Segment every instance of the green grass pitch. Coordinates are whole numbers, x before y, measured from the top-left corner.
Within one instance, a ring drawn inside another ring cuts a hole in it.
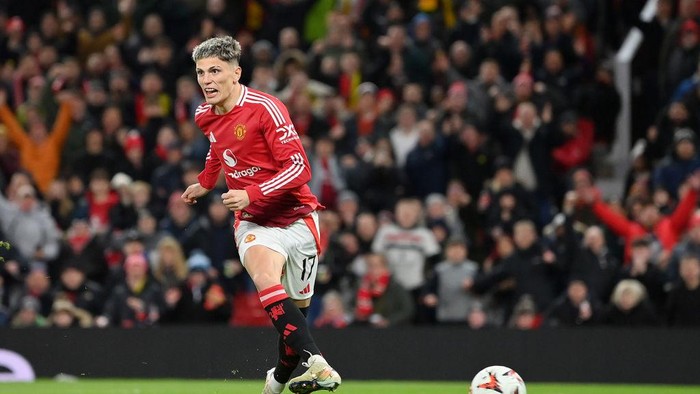
[[[34,383],[0,383],[0,393],[15,394],[237,394],[260,393],[263,381],[232,380],[228,381],[198,380],[136,380],[122,379],[118,380],[96,379],[70,382],[58,382],[47,380],[40,380]],[[543,384],[531,383],[527,385],[528,394],[700,394],[700,386],[617,385],[581,384],[563,384],[551,383]],[[467,382],[356,381],[348,380],[335,393],[343,394],[467,394]],[[325,390],[318,393],[327,393]]]

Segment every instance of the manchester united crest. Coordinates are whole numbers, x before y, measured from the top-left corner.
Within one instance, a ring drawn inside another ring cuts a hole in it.
[[[246,128],[244,124],[239,124],[235,126],[235,134],[237,139],[239,140],[243,140],[245,137],[246,132]]]

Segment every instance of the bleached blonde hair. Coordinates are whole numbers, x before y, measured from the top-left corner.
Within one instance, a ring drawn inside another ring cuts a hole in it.
[[[240,61],[242,51],[240,43],[231,36],[220,36],[208,39],[198,45],[193,49],[192,56],[193,61],[196,62],[201,59],[215,57],[220,59],[220,60],[238,65]]]

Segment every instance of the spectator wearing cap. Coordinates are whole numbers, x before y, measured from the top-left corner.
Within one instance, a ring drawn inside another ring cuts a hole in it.
[[[163,295],[161,288],[158,283],[149,277],[149,264],[144,255],[135,253],[126,256],[123,266],[124,276],[123,280],[115,286],[106,302],[101,316],[96,319],[96,326],[101,327],[112,326],[126,328],[142,328],[157,324],[161,317],[164,308]]]
[[[118,194],[118,202],[110,208],[109,214],[109,218],[111,226],[111,231],[119,232],[128,230],[137,226],[138,213],[134,206],[132,187],[133,180],[127,175],[123,173],[117,173],[112,178],[110,182],[110,186]]]
[[[66,230],[65,236],[61,245],[61,252],[55,264],[52,264],[51,271],[53,277],[58,277],[64,266],[76,266],[86,278],[97,283],[104,283],[107,277],[108,272],[108,268],[104,250],[106,245],[104,237],[98,235],[93,227],[91,227],[87,217],[77,217],[72,220],[71,224]]]
[[[102,286],[97,282],[88,279],[81,265],[76,262],[68,261],[62,265],[58,282],[53,290],[52,297],[55,300],[65,300],[71,303],[73,306],[84,310],[95,316],[99,315],[102,311],[105,295]]]
[[[680,187],[688,176],[700,168],[700,157],[697,153],[695,134],[691,129],[684,128],[676,131],[673,138],[673,149],[655,168],[653,176],[653,183],[655,187],[661,187],[668,191],[674,199],[678,199],[678,192]]]
[[[26,184],[16,188],[16,200],[10,201],[0,193],[0,224],[7,240],[25,261],[43,264],[47,264],[58,256],[60,245],[60,234],[48,208],[38,200],[35,189],[30,185]]]
[[[625,241],[624,264],[628,264],[631,257],[631,245],[633,240],[651,233],[658,241],[661,249],[660,262],[662,266],[666,264],[672,250],[687,230],[690,219],[697,203],[698,190],[700,189],[700,173],[696,172],[686,179],[688,187],[684,188],[685,194],[681,196],[680,200],[673,212],[668,215],[661,214],[658,207],[649,201],[643,201],[640,209],[633,214],[633,218],[629,219],[609,205],[603,202],[598,191],[592,185],[582,189],[578,195],[582,202],[591,206],[594,215],[614,233]]]
[[[212,267],[210,259],[200,250],[195,250],[187,260],[188,274],[183,284],[177,287],[170,287],[165,292],[165,298],[166,310],[162,320],[163,324],[177,323],[182,324],[226,324],[230,319],[232,312],[231,302],[221,286],[209,277],[209,271]]]
[[[472,308],[472,304],[478,299],[469,291],[472,283],[477,274],[479,268],[477,263],[468,258],[468,247],[465,239],[458,236],[448,239],[444,252],[444,259],[435,266],[431,277],[426,284],[422,301],[428,308],[434,308],[436,322],[442,323],[467,323],[467,312]]]
[[[28,131],[23,127],[7,104],[6,100],[7,96],[6,92],[0,90],[0,120],[6,125],[9,139],[17,148],[20,154],[20,165],[32,175],[39,189],[44,194],[47,190],[52,180],[56,178],[61,164],[61,152],[69,132],[71,124],[72,111],[71,99],[65,95],[60,97],[61,103],[60,108],[54,124],[52,130],[47,130],[46,122],[39,117],[33,118],[28,124]]]

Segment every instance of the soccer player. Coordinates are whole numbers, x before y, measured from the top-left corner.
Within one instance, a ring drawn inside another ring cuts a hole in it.
[[[311,177],[309,163],[285,106],[275,97],[247,87],[239,82],[242,71],[240,65],[241,45],[229,36],[208,39],[193,49],[192,57],[196,65],[197,80],[207,101],[195,110],[195,121],[210,142],[210,149],[205,162],[205,168],[198,176],[198,182],[189,186],[181,196],[184,201],[192,205],[214,188],[220,171],[224,172],[228,191],[221,195],[224,205],[236,214],[235,241],[243,264],[256,286],[262,304],[279,334],[279,356],[277,366],[268,371],[263,394],[280,394],[289,380],[289,390],[295,393],[309,393],[320,390],[334,391],[341,383],[341,377],[325,360],[311,336],[305,317],[313,293],[319,253],[319,222],[316,210],[321,207],[307,185]],[[301,376],[289,379],[300,360],[307,369]]]

